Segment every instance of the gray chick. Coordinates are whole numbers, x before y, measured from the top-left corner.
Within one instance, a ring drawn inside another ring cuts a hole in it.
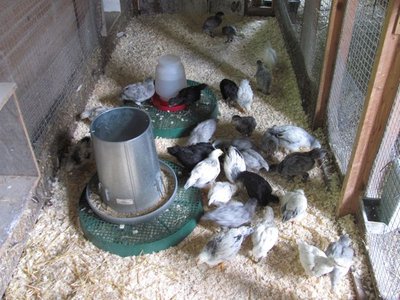
[[[319,277],[326,274],[331,272],[333,269],[335,264],[333,259],[329,257],[320,249],[301,240],[297,241],[298,246],[299,256],[301,264],[308,275],[311,276]]]
[[[227,26],[222,27],[222,34],[227,36],[227,39],[225,43],[232,42],[235,35],[236,37],[237,35],[237,31],[235,27],[231,25],[227,25]]]
[[[209,141],[213,135],[216,129],[217,124],[217,120],[215,119],[209,119],[199,123],[191,132],[188,140],[187,145],[191,145],[196,144],[202,142],[209,142]]]
[[[294,221],[295,220],[300,220],[306,215],[307,205],[307,199],[302,189],[298,189],[291,192],[290,191],[286,192],[281,196],[279,196],[282,216],[282,222],[286,222],[290,220]]]
[[[314,168],[316,160],[320,160],[325,156],[326,152],[324,149],[316,148],[312,150],[307,152],[296,152],[288,154],[278,165],[270,165],[270,171],[275,171],[291,180],[297,175],[301,175],[305,182],[309,176],[308,171]]]
[[[325,254],[329,257],[333,258],[335,262],[335,265],[333,269],[329,274],[330,277],[332,290],[334,290],[338,283],[347,273],[353,263],[354,251],[351,246],[351,241],[348,235],[346,233],[345,235],[341,235],[338,241],[330,243],[326,250],[325,249]]]
[[[222,18],[224,15],[224,13],[222,12],[217,12],[215,16],[211,16],[207,18],[203,24],[202,29],[203,31],[212,37],[214,37],[214,35],[213,30],[219,26],[222,22]]]
[[[257,123],[254,117],[250,116],[246,116],[242,117],[238,115],[234,115],[231,120],[234,125],[236,130],[240,133],[245,136],[251,136],[257,125]]]
[[[321,148],[321,144],[315,137],[310,134],[304,129],[300,127],[292,125],[282,125],[278,126],[274,125],[266,130],[262,138],[261,143],[262,149],[270,154],[272,154],[279,149],[281,149],[288,153],[294,152],[298,152],[302,151],[317,148]]]
[[[102,106],[96,106],[96,107],[85,109],[79,116],[81,120],[89,119],[87,120],[92,121],[97,117],[97,116],[106,111],[110,109],[112,107]]]
[[[207,220],[212,221],[224,227],[229,227],[229,228],[242,226],[242,225],[250,223],[255,212],[257,204],[257,199],[251,198],[244,204],[237,201],[232,201],[232,200],[225,204],[220,206],[213,210],[207,212],[202,216],[201,220]]]
[[[243,226],[238,228],[232,228],[228,230],[224,230],[218,233],[211,238],[204,247],[200,253],[197,259],[197,264],[206,263],[208,266],[213,267],[220,264],[224,262],[232,259],[236,256],[240,249],[242,244],[246,237],[253,233],[253,229],[247,226]]]
[[[245,137],[241,137],[239,138],[235,138],[231,140],[229,139],[217,139],[212,143],[215,148],[219,148],[223,150],[223,151],[227,151],[230,146],[234,146],[235,147],[240,151],[247,149],[254,148],[255,146],[251,140],[249,138]]]
[[[238,88],[237,99],[237,108],[242,112],[250,112],[252,103],[253,103],[253,92],[248,79],[243,79],[240,83]]]
[[[242,154],[246,165],[246,170],[249,171],[257,173],[258,172],[262,169],[264,169],[269,172],[269,166],[267,162],[260,153],[255,150],[250,148],[251,149],[246,149],[241,151]]]
[[[121,100],[126,101],[132,101],[136,103],[137,105],[141,105],[142,103],[143,102],[149,99],[153,96],[155,92],[155,88],[154,81],[152,78],[147,78],[144,82],[140,82],[132,84],[129,85],[124,88],[120,96]]]
[[[258,89],[262,91],[263,94],[269,95],[270,93],[270,89],[272,81],[272,75],[269,69],[262,64],[264,63],[260,60],[257,60],[257,70],[255,75]]]
[[[228,151],[225,156],[223,166],[226,178],[232,183],[235,183],[235,181],[238,175],[242,172],[246,170],[246,165],[243,157],[241,153],[236,147],[232,146],[228,147]]]

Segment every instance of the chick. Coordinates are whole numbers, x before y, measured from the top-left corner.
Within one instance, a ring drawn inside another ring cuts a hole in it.
[[[242,244],[246,237],[250,235],[253,231],[252,227],[245,226],[237,228],[233,228],[226,230],[224,230],[218,233],[210,239],[200,253],[197,259],[197,264],[206,263],[208,266],[213,267],[224,262],[232,259],[236,256],[240,249]]]
[[[237,201],[230,201],[227,203],[222,205],[211,211],[206,212],[202,217],[201,220],[207,220],[212,221],[223,227],[229,227],[229,228],[242,226],[242,225],[250,223],[254,215],[257,204],[257,200],[255,198],[251,198],[244,204]]]
[[[251,109],[251,107],[253,100],[253,92],[250,85],[249,80],[245,79],[244,79],[240,82],[237,95],[237,103],[239,106],[241,111],[243,112],[247,111],[248,113]]]
[[[202,29],[203,31],[212,37],[214,37],[214,35],[213,30],[217,28],[222,22],[222,18],[224,15],[224,13],[222,12],[217,12],[215,16],[211,16],[207,18],[203,24]]]
[[[203,188],[214,181],[220,173],[220,164],[218,158],[223,154],[223,150],[217,149],[211,152],[207,158],[199,162],[192,170],[189,177],[184,186],[185,190],[191,187]]]
[[[201,96],[201,91],[207,87],[207,85],[203,83],[195,86],[191,86],[184,88],[183,89],[179,91],[178,95],[170,99],[169,99],[168,103],[169,107],[186,104],[186,105],[190,105],[200,100]]]
[[[279,203],[279,198],[272,194],[272,188],[268,182],[264,178],[257,174],[249,171],[245,171],[238,174],[237,181],[241,182],[244,186],[249,196],[258,200],[258,204],[262,206],[267,206],[270,202]]]
[[[307,205],[307,199],[302,189],[298,189],[291,192],[289,191],[284,193],[280,198],[280,202],[282,217],[282,223],[290,220],[300,220],[306,215]]]
[[[271,42],[268,42],[264,54],[264,61],[269,70],[273,70],[276,65],[278,60],[276,51],[272,47],[270,43]]]
[[[106,111],[110,109],[112,107],[102,106],[96,106],[96,107],[85,109],[79,116],[81,120],[89,119],[89,121],[93,121],[97,116]]]
[[[335,262],[335,265],[333,269],[329,274],[330,277],[332,290],[334,290],[338,283],[347,273],[353,263],[354,251],[351,246],[351,241],[348,235],[346,233],[345,235],[341,235],[338,241],[330,243],[326,250],[325,249],[325,254],[329,257],[333,258]]]
[[[261,146],[263,150],[271,154],[280,149],[281,149],[288,153],[314,149],[315,148],[321,148],[321,144],[315,137],[311,135],[305,130],[303,128],[291,125],[286,125],[278,126],[274,125],[273,127],[267,129],[262,138],[261,142]]]
[[[242,153],[246,166],[246,170],[249,171],[257,173],[258,172],[262,169],[264,169],[269,172],[269,165],[267,162],[260,153],[255,150],[250,148],[251,149],[245,149],[240,152]]]
[[[247,149],[250,149],[256,147],[253,143],[249,138],[245,137],[241,137],[239,138],[235,138],[231,140],[229,139],[217,139],[212,143],[215,148],[219,148],[225,151],[227,151],[230,146],[234,146],[235,147],[240,151]]]
[[[121,100],[128,101],[132,101],[136,103],[137,105],[141,105],[142,103],[143,102],[149,99],[153,96],[155,92],[155,88],[154,81],[152,78],[147,78],[144,82],[140,82],[132,84],[129,85],[124,88],[120,96]]]
[[[215,148],[209,143],[203,142],[187,146],[181,146],[177,145],[167,148],[168,153],[176,157],[179,162],[187,169],[185,170],[191,171],[197,163],[208,157],[208,156]]]
[[[290,180],[293,180],[296,175],[301,175],[304,181],[308,179],[309,174],[306,172],[314,168],[316,160],[320,160],[325,156],[326,152],[324,149],[316,148],[312,150],[307,152],[294,152],[289,154],[277,165],[270,165],[270,171],[276,171],[280,174],[286,177]]]
[[[251,136],[257,125],[257,123],[254,117],[250,116],[246,116],[242,117],[238,115],[233,115],[232,118],[232,122],[234,125],[236,130],[240,133],[245,136]]]
[[[222,27],[222,34],[227,36],[227,39],[225,43],[232,42],[235,35],[236,37],[237,35],[237,31],[235,27],[231,25],[227,25],[227,26]]]
[[[273,210],[270,206],[266,206],[264,212],[264,217],[261,223],[256,226],[252,235],[251,236],[253,247],[252,251],[250,251],[250,256],[257,262],[266,257],[268,253],[277,242],[278,240],[278,230],[275,224],[274,219],[274,215]]]
[[[232,146],[230,146],[228,150],[228,153],[225,155],[224,162],[223,166],[226,178],[232,183],[234,183],[239,173],[246,170],[246,167],[244,159],[242,155],[238,149]]]
[[[300,261],[307,275],[312,276],[319,277],[332,271],[335,264],[333,259],[326,256],[324,252],[316,247],[308,244],[304,241],[298,240],[297,242],[298,246]]]
[[[260,60],[257,60],[257,70],[255,75],[257,84],[257,88],[262,91],[263,94],[269,95],[270,93],[270,89],[272,81],[272,75],[269,69],[262,64],[264,63]]]
[[[214,133],[216,129],[217,124],[217,120],[215,119],[209,119],[202,122],[201,122],[191,131],[187,144],[188,145],[196,144],[202,142],[209,142]]]
[[[72,170],[80,167],[92,162],[94,157],[93,154],[93,150],[91,146],[91,141],[90,137],[84,137],[71,147],[67,158],[65,167],[67,172],[71,172]]]
[[[234,104],[237,100],[238,87],[234,81],[224,78],[220,83],[220,89],[222,96],[223,100],[230,106],[233,106]]]
[[[232,196],[237,192],[237,186],[228,182],[215,182],[211,187],[208,193],[208,206],[214,205],[219,206],[226,203],[231,200]]]

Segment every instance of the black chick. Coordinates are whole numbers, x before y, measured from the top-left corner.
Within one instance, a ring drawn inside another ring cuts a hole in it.
[[[294,152],[287,155],[279,164],[270,166],[270,171],[275,171],[291,180],[297,175],[301,175],[303,178],[303,180],[307,180],[309,176],[308,171],[314,168],[316,160],[322,159],[325,155],[326,151],[320,148],[316,148],[312,150],[307,152]]]
[[[220,89],[222,96],[222,97],[229,106],[231,106],[236,103],[237,99],[238,89],[238,85],[237,87],[236,83],[231,80],[227,79],[223,79],[220,83]]]
[[[243,171],[237,176],[237,180],[243,184],[247,191],[249,197],[257,199],[260,206],[267,206],[270,202],[277,203],[279,202],[279,198],[276,196],[271,194],[272,192],[272,188],[268,182],[264,178],[257,174],[249,171]]]
[[[240,133],[245,136],[251,136],[251,135],[255,129],[257,124],[255,118],[251,116],[248,116],[242,117],[238,115],[234,115],[233,117],[232,115],[232,121],[235,126],[235,129]]]
[[[232,42],[234,36],[237,36],[237,31],[235,27],[231,25],[227,25],[227,26],[222,27],[222,34],[227,36],[227,39],[225,43]]]
[[[208,86],[205,84],[198,84],[200,85],[186,87],[179,91],[178,95],[170,99],[168,102],[169,107],[185,104],[189,105],[196,102],[196,101],[200,100],[201,96],[201,90],[205,89]]]
[[[207,18],[203,24],[202,30],[206,33],[212,37],[214,37],[214,35],[213,30],[219,26],[222,22],[222,18],[224,15],[224,13],[222,12],[217,12],[215,16],[211,16]]]
[[[187,146],[181,146],[177,145],[172,147],[167,148],[168,153],[176,157],[179,162],[189,171],[191,171],[197,163],[208,157],[209,154],[215,149],[211,143],[200,142],[202,143],[199,143]]]

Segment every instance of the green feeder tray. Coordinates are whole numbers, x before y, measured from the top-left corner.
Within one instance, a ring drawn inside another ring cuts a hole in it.
[[[135,224],[129,224],[121,225],[107,222],[97,216],[90,207],[86,198],[86,187],[80,199],[78,211],[79,216],[80,226],[86,238],[99,248],[117,255],[124,257],[156,252],[166,249],[175,245],[182,241],[185,237],[191,233],[196,226],[199,219],[203,212],[201,201],[201,193],[199,189],[193,188],[186,190],[182,187],[187,179],[182,177],[183,168],[169,161],[163,161],[174,170],[178,178],[178,186],[175,198],[170,206],[158,216],[146,222]]]
[[[199,123],[210,118],[217,118],[218,114],[218,109],[217,100],[213,92],[209,88],[205,88],[202,92],[201,99],[192,105],[187,109],[175,112],[162,111],[150,104],[145,104],[141,106],[138,106],[132,102],[127,105],[132,106],[142,109],[147,112],[152,120],[153,132],[156,137],[169,138],[176,138],[188,136],[193,128]],[[187,79],[188,86],[194,86],[201,83]]]

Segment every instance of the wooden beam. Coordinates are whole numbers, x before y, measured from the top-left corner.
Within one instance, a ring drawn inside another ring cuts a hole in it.
[[[336,60],[344,17],[347,0],[334,0],[332,3],[331,8],[328,31],[323,63],[320,80],[318,95],[312,125],[313,130],[324,125],[325,116],[334,72]]]
[[[382,35],[373,69],[362,116],[358,130],[348,170],[346,176],[337,208],[337,216],[343,216],[350,213],[356,213],[361,199],[362,193],[365,189],[373,163],[378,151],[399,85],[400,79],[400,35],[395,34],[397,18],[400,12],[400,1],[389,1],[385,22],[382,32]]]

